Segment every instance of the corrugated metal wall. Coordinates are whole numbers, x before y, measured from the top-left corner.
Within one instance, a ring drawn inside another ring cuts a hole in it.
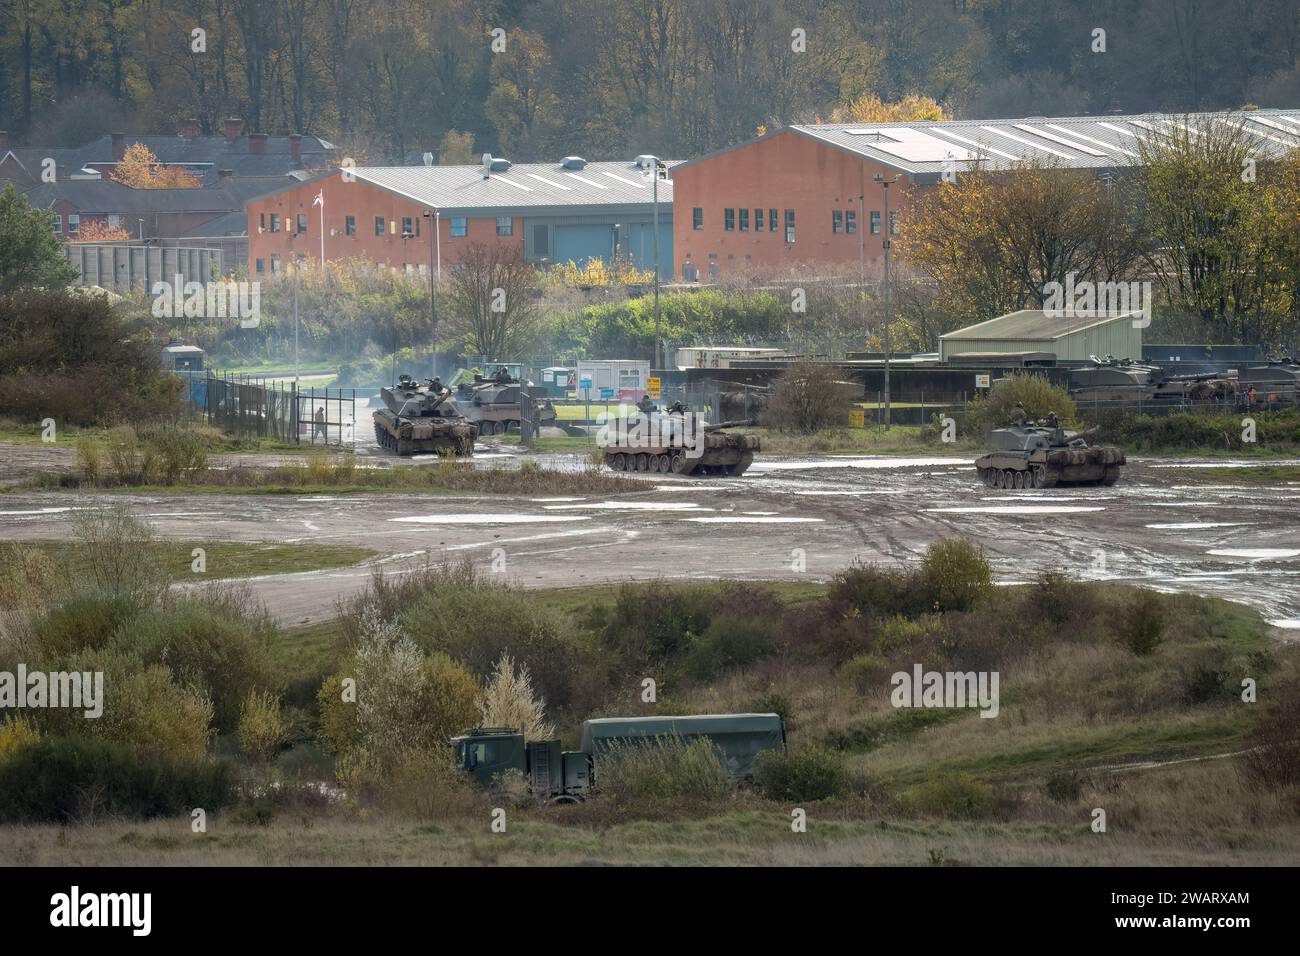
[[[88,244],[67,244],[65,251],[68,258],[81,271],[78,284],[99,286],[114,292],[124,293],[136,289],[149,290],[156,281],[174,282],[176,275],[181,275],[184,282],[206,282],[222,274],[222,253],[220,249],[142,245]]]

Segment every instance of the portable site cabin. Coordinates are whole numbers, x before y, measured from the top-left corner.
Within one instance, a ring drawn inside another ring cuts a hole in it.
[[[660,738],[679,738],[688,743],[705,737],[715,745],[724,766],[732,777],[751,776],[756,755],[766,750],[785,750],[785,724],[779,714],[769,713],[621,718],[602,718],[583,721],[581,750],[590,756],[599,776],[600,755],[618,746],[636,745]]]
[[[646,390],[647,381],[650,375],[650,362],[641,360],[621,359],[581,360],[577,363],[576,382],[577,398],[589,400],[614,400],[632,403],[639,401]]]

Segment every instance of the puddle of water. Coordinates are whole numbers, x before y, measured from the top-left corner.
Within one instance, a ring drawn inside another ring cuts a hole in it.
[[[759,511],[747,511],[740,514],[750,516],[768,516],[777,515],[777,512]]]
[[[792,517],[731,516],[730,516],[717,516],[713,517],[692,517],[683,520],[701,523],[733,523],[754,524],[765,523],[769,524],[788,523],[821,523],[825,519],[818,518]]]
[[[1267,621],[1267,623],[1275,627],[1286,629],[1300,629],[1300,619],[1279,619]]]
[[[1144,528],[1160,530],[1186,530],[1209,529],[1213,528],[1246,526],[1250,523],[1238,522],[1182,522],[1180,523],[1164,523],[1146,524]]]
[[[696,492],[713,491],[719,491],[724,490],[721,486],[713,485],[670,484],[672,485],[660,485],[652,486],[652,490],[662,492],[692,493]]]
[[[1210,550],[1206,553],[1217,556],[1236,557],[1258,560],[1263,560],[1291,558],[1300,556],[1300,549],[1260,548],[1242,548],[1238,549],[1229,548]]]
[[[471,525],[480,524],[506,524],[551,523],[591,520],[584,516],[533,515],[513,514],[450,514],[444,515],[411,516],[386,519],[392,522],[406,523]]]
[[[1022,505],[1001,507],[989,506],[969,506],[930,508],[925,510],[932,513],[967,513],[1024,515],[1045,514],[1061,514],[1105,511],[1104,506],[1086,506]]]
[[[1300,465],[1300,459],[1271,459],[1267,460],[1255,459],[1220,459],[1218,460],[1189,460],[1171,463],[1152,464],[1150,467],[1164,469],[1197,468],[1231,468],[1254,467],[1289,466]]]
[[[536,498],[528,499],[532,502],[537,503],[568,502],[577,502],[586,500],[581,496],[575,497],[552,497]]]
[[[53,514],[69,512],[75,510],[86,510],[84,509],[75,509],[72,507],[47,507],[43,508],[30,510],[10,510],[0,511],[0,516],[23,516]]]
[[[631,510],[654,511],[710,511],[714,509],[704,508],[693,502],[661,502],[631,501],[625,502],[606,501],[572,505],[546,505],[547,510]]]
[[[969,460],[958,458],[909,458],[881,456],[862,457],[858,456],[833,456],[814,460],[756,462],[749,468],[750,473],[759,473],[784,470],[800,470],[820,468],[851,468],[880,469],[937,466],[969,466]]]

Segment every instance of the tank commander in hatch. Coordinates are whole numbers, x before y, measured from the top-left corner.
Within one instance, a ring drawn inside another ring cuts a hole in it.
[[[1011,415],[1011,421],[1014,426],[1025,426],[1027,418],[1023,403],[1018,401],[1012,410]]]
[[[507,368],[503,365],[498,367],[495,376],[496,383],[500,385],[508,384],[511,380],[510,374]]]
[[[642,414],[649,414],[654,411],[654,406],[648,394],[643,394],[640,400],[637,404],[637,407]]]
[[[1049,411],[1045,419],[1046,426],[1053,429],[1059,428],[1059,420],[1057,414],[1053,411]]]

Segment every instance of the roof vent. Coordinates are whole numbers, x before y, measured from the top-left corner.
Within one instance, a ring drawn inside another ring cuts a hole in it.
[[[566,156],[561,161],[562,168],[573,170],[581,170],[585,168],[587,161],[581,157],[577,156]]]
[[[482,176],[487,179],[491,172],[506,172],[512,165],[509,160],[502,158],[495,158],[489,153],[482,154]]]
[[[653,167],[657,159],[656,155],[644,154],[636,157],[635,164],[639,169],[648,169]]]

